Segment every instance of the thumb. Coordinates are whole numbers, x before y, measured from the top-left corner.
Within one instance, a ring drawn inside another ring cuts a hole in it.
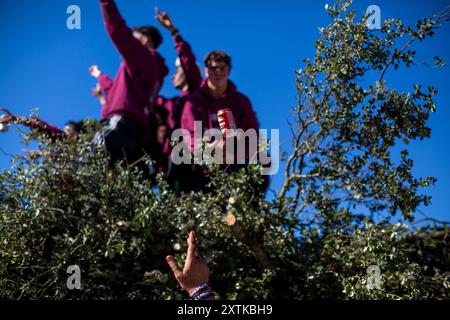
[[[178,279],[182,274],[183,273],[181,268],[176,260],[173,256],[167,256],[166,259],[166,261],[171,269],[176,279]]]

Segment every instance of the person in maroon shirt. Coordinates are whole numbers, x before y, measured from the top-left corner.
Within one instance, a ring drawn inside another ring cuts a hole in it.
[[[172,82],[175,88],[180,90],[180,95],[170,98],[162,96],[158,96],[154,105],[149,114],[150,130],[150,136],[146,150],[155,162],[157,172],[164,172],[169,181],[175,180],[175,174],[174,170],[167,170],[173,168],[169,163],[169,158],[171,149],[170,140],[171,131],[181,127],[181,118],[182,108],[188,96],[197,90],[201,84],[202,78],[201,71],[191,47],[187,41],[185,41],[167,13],[155,8],[156,19],[162,27],[168,30],[171,34],[173,38],[178,56],[176,60],[176,69],[172,77]],[[90,74],[94,77],[98,79],[98,86],[92,90],[93,95],[97,97],[102,107],[105,103],[105,97],[107,98],[111,89],[113,81],[110,77],[102,72],[96,64],[89,69]]]
[[[219,110],[226,108],[230,109],[236,122],[236,127],[245,131],[253,128],[258,134],[259,124],[255,112],[249,99],[243,94],[238,91],[236,85],[229,79],[232,66],[232,61],[230,56],[226,53],[220,50],[216,50],[209,53],[204,59],[206,79],[202,83],[199,89],[188,98],[184,106],[181,121],[181,128],[187,130],[190,135],[190,142],[189,149],[193,152],[196,145],[199,141],[196,141],[194,137],[194,121],[201,121],[203,130],[202,134],[208,129],[220,129],[217,114]],[[189,188],[195,191],[202,190],[207,182],[199,170],[190,177]],[[227,166],[227,170],[231,172],[246,166],[236,164]],[[267,177],[263,188],[265,192],[268,185]]]
[[[62,130],[55,126],[51,125],[43,120],[39,118],[35,117],[26,118],[26,117],[14,115],[8,112],[8,114],[0,117],[0,125],[4,125],[8,126],[12,124],[21,124],[46,135],[52,142],[65,141],[76,141],[81,133],[85,131],[85,126],[83,121],[68,121],[65,125],[63,130]],[[26,149],[22,149],[22,151],[27,152],[31,156],[36,157],[40,157],[46,154],[39,151]],[[75,162],[74,167],[78,166],[80,162]]]
[[[100,0],[105,26],[110,37],[123,59],[122,63],[114,80],[102,74],[96,74],[99,82],[106,94],[105,103],[102,107],[102,115],[103,129],[99,132],[94,140],[94,144],[105,146],[110,156],[110,166],[122,159],[128,164],[137,163],[144,175],[148,177],[148,167],[140,160],[145,154],[145,150],[150,138],[150,124],[148,120],[148,116],[163,83],[163,79],[167,75],[168,71],[164,60],[156,50],[162,42],[162,37],[156,28],[149,26],[131,29],[126,25],[118,10],[114,0]]]
[[[175,62],[176,69],[172,77],[173,86],[180,91],[180,94],[171,98],[160,96],[156,99],[155,112],[157,125],[156,142],[156,146],[160,151],[160,155],[156,162],[158,171],[164,172],[168,183],[177,193],[180,191],[180,184],[183,179],[190,174],[190,168],[186,166],[174,166],[170,160],[170,154],[172,149],[170,138],[173,131],[181,127],[181,116],[184,105],[188,97],[196,91],[200,87],[202,80],[202,76],[200,67],[189,43],[183,38],[170,17],[166,12],[162,12],[155,8],[156,18],[160,25],[171,33],[178,56]]]
[[[202,77],[200,69],[196,61],[196,58],[188,42],[181,36],[180,31],[176,28],[168,14],[165,12],[161,12],[156,8],[156,18],[162,27],[166,29],[172,34],[178,56],[175,63],[176,68],[172,78],[173,86],[180,91],[180,94],[172,98],[168,98],[161,96],[157,97],[156,109],[164,115],[166,120],[162,122],[168,127],[168,135],[164,142],[164,151],[167,156],[170,152],[169,148],[170,144],[169,137],[172,130],[180,128],[181,124],[181,111],[188,97],[192,94],[199,88],[202,81]]]
[[[14,123],[21,124],[45,134],[53,141],[60,140],[71,139],[75,139],[78,135],[84,128],[82,120],[78,122],[74,121],[70,121],[66,123],[63,130],[52,125],[39,118],[35,117],[28,118],[11,114],[0,117],[0,124],[9,125]]]
[[[220,130],[217,114],[218,111],[225,108],[229,108],[233,115],[238,129],[248,130],[249,129],[259,130],[259,124],[251,103],[249,99],[243,94],[238,91],[236,86],[229,78],[232,66],[230,56],[224,52],[218,50],[210,53],[205,57],[205,72],[207,77],[196,92],[188,98],[183,109],[181,128],[188,130],[192,137],[190,146],[192,151],[197,141],[193,140],[194,124],[195,121],[201,121],[203,130],[215,128]]]

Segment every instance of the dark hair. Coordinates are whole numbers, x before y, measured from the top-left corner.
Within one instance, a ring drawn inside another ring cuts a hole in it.
[[[84,122],[82,121],[70,121],[66,123],[65,126],[70,126],[72,127],[74,132],[79,133],[83,132],[85,129]]]
[[[221,50],[214,50],[206,55],[204,59],[204,62],[206,67],[210,66],[211,62],[215,61],[216,62],[223,62],[227,64],[231,69],[232,65],[232,60],[230,56],[225,52]]]
[[[154,46],[154,49],[156,49],[162,44],[163,40],[162,36],[158,29],[152,26],[144,26],[140,27],[137,27],[133,29],[143,34],[149,38],[150,38]]]

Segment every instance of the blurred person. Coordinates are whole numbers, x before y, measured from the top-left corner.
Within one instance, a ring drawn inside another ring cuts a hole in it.
[[[61,129],[48,123],[41,119],[36,117],[32,117],[28,118],[11,114],[10,114],[0,117],[0,124],[10,125],[13,124],[21,124],[46,135],[52,142],[63,141],[77,141],[81,133],[86,132],[86,128],[83,121],[68,121],[65,125],[63,129]],[[22,149],[22,151],[27,153],[30,157],[37,158],[48,155],[49,153],[36,150]],[[76,168],[82,161],[74,162],[74,168]]]
[[[28,118],[11,114],[0,117],[0,124],[10,125],[14,123],[24,125],[30,128],[46,134],[54,141],[56,140],[69,139],[76,139],[79,133],[83,131],[84,128],[83,121],[70,121],[66,123],[63,129],[61,129],[48,123],[41,119],[36,117],[32,117]]]
[[[191,132],[193,138],[194,121],[201,121],[203,130],[215,128],[220,130],[217,114],[219,110],[226,108],[230,109],[235,119],[237,128],[245,130],[252,129],[259,130],[259,124],[251,103],[249,99],[243,94],[238,91],[236,85],[229,79],[232,67],[232,61],[230,56],[223,51],[216,50],[209,53],[204,59],[206,79],[202,83],[199,89],[192,95],[188,98],[183,110],[181,127]],[[191,139],[191,149],[193,149],[195,143],[194,139]]]
[[[164,78],[168,72],[165,62],[157,50],[163,40],[161,35],[155,27],[147,26],[130,29],[122,18],[114,0],[100,0],[101,8],[106,29],[110,37],[123,59],[122,63],[114,80],[105,75],[100,70],[90,67],[90,73],[97,78],[100,85],[105,94],[105,102],[102,108],[102,118],[103,128],[95,137],[94,144],[104,146],[110,155],[110,165],[114,165],[118,161],[123,160],[128,164],[136,163],[145,177],[149,175],[147,166],[141,160],[145,155],[145,150],[151,138],[150,127],[148,116],[163,83]]]
[[[160,25],[170,32],[173,38],[178,56],[175,62],[176,69],[172,77],[172,83],[175,88],[180,91],[180,95],[170,98],[166,98],[162,96],[158,96],[156,105],[162,112],[166,120],[161,122],[167,127],[167,138],[164,142],[163,148],[165,155],[169,156],[170,152],[170,135],[173,129],[181,128],[181,117],[182,109],[189,95],[193,93],[199,88],[202,81],[202,76],[194,54],[189,43],[182,37],[180,31],[175,26],[168,13],[162,12],[157,8],[155,8],[156,18]]]
[[[171,98],[158,96],[155,110],[157,115],[158,127],[157,139],[158,147],[161,151],[159,161],[158,170],[164,172],[167,182],[177,194],[184,190],[184,186],[191,180],[192,173],[191,166],[180,165],[176,166],[171,163],[170,155],[172,148],[170,138],[173,131],[181,127],[181,116],[184,105],[188,97],[192,94],[199,88],[202,81],[201,69],[198,63],[190,45],[182,36],[178,28],[176,28],[172,20],[167,12],[162,12],[157,8],[155,8],[156,18],[160,25],[171,33],[178,55],[175,61],[175,71],[172,76],[172,83],[175,88],[179,90],[180,94]]]
[[[192,153],[196,145],[200,141],[196,141],[194,135],[194,127],[195,121],[201,121],[203,133],[209,129],[220,129],[219,120],[217,115],[218,111],[228,107],[232,113],[236,123],[236,129],[248,130],[253,128],[258,135],[259,125],[256,114],[249,99],[245,95],[238,91],[236,85],[230,80],[230,76],[232,68],[232,59],[226,52],[219,50],[214,50],[206,55],[204,59],[206,79],[202,83],[199,89],[187,99],[183,109],[181,124],[181,128],[187,130],[190,134],[190,143],[189,148]],[[204,190],[207,180],[198,168],[196,172],[192,178],[191,176],[189,190],[197,191]],[[245,168],[246,164],[241,165],[235,163],[224,167],[227,172],[233,172],[241,168]],[[268,177],[264,176],[264,185],[260,189],[264,193],[268,186]],[[245,164],[248,162],[251,155],[246,154]]]

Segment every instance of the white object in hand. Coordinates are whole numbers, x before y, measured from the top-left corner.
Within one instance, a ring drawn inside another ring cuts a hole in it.
[[[89,71],[90,73],[93,77],[98,78],[100,76],[101,72],[98,67],[97,65],[94,65],[89,68]]]
[[[1,123],[0,124],[0,132],[4,133],[8,131],[8,125]]]

